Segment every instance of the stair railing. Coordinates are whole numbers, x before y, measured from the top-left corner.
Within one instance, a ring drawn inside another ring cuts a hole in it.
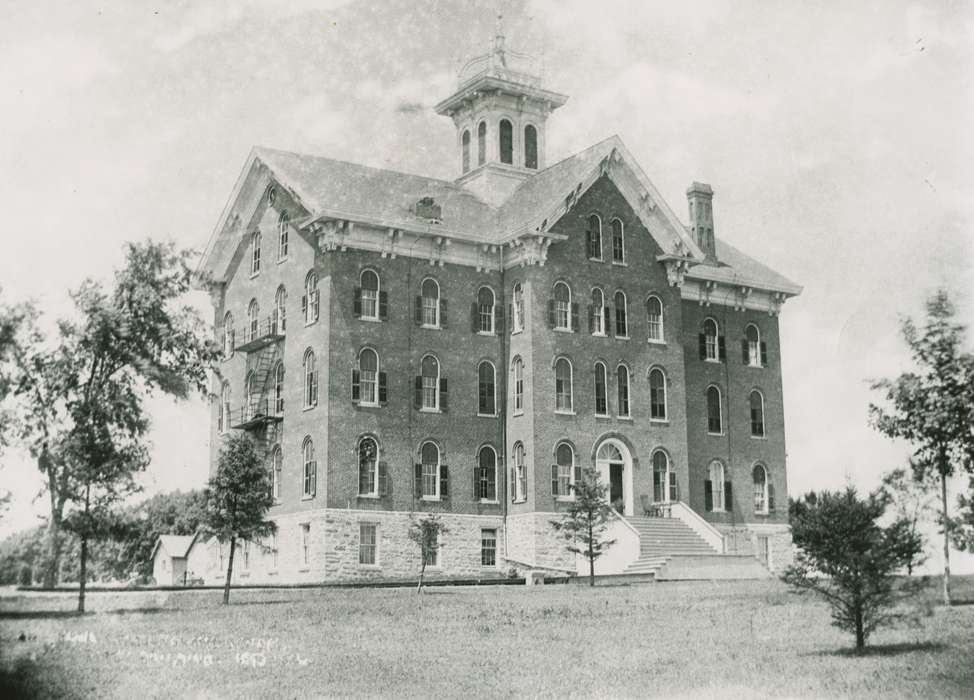
[[[723,534],[682,501],[674,501],[669,504],[671,516],[679,519],[690,528],[719,553],[726,553],[725,539]]]

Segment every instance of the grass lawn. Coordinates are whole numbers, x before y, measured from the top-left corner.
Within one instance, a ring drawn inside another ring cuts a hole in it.
[[[933,581],[919,626],[877,631],[870,654],[851,656],[852,637],[831,627],[826,606],[812,597],[797,597],[776,581],[664,583],[590,589],[584,586],[433,588],[420,597],[411,589],[332,589],[233,591],[230,607],[221,607],[219,591],[95,593],[88,597],[90,613],[82,618],[66,614],[75,604],[67,594],[0,596],[0,697],[261,697],[380,696],[412,697],[537,696],[635,697],[974,697],[974,577],[957,577],[954,589],[961,606],[939,608],[937,582]]]

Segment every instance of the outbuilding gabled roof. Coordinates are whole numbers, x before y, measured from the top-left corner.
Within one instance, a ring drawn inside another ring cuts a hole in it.
[[[195,540],[195,536],[160,535],[154,547],[151,558],[154,558],[160,547],[167,556],[174,558],[185,558],[188,554],[190,548]]]

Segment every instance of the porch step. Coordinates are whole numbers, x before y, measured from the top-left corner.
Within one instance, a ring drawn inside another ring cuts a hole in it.
[[[634,565],[644,560],[675,555],[711,555],[719,553],[682,521],[675,518],[630,517],[626,520],[638,532],[640,539],[640,557]]]

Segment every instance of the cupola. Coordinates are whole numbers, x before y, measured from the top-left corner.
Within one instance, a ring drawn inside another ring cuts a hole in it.
[[[546,121],[550,112],[564,104],[568,99],[566,95],[542,89],[537,61],[529,55],[507,50],[502,32],[499,28],[488,53],[471,59],[459,70],[457,91],[434,107],[438,114],[451,117],[456,127],[457,163],[460,174],[457,182],[487,202],[496,205],[505,200],[521,182],[545,166]]]

